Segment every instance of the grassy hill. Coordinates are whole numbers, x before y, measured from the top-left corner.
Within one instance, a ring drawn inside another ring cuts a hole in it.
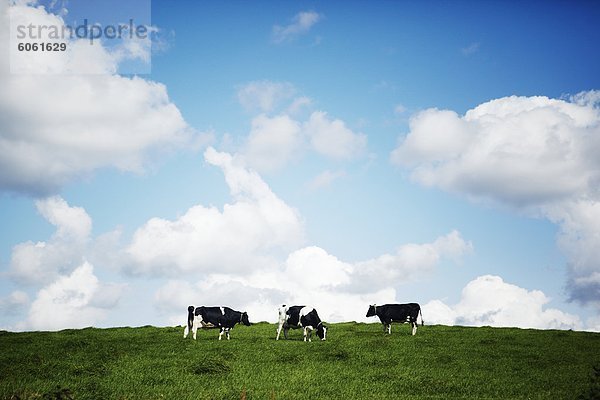
[[[153,327],[69,330],[58,332],[10,333],[0,331],[0,399],[306,399],[313,398],[360,399],[437,398],[441,399],[528,398],[560,399],[591,398],[600,394],[599,369],[594,379],[594,366],[600,366],[600,334],[580,332],[434,326],[419,327],[418,335],[411,337],[408,325],[392,327],[392,336],[384,335],[380,324],[343,323],[330,325],[327,342],[302,343],[301,331],[290,331],[290,340],[274,341],[276,325],[261,323],[249,327],[239,326],[233,329],[231,341],[217,341],[218,332],[214,330],[199,331],[197,341],[182,338],[183,328],[157,328]]]

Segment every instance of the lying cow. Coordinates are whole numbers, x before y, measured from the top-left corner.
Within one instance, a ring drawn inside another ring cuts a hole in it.
[[[220,341],[224,332],[229,341],[230,335],[229,331],[238,323],[242,323],[247,326],[251,325],[246,312],[235,311],[228,307],[208,307],[202,306],[200,307],[188,306],[188,319],[186,328],[184,330],[184,337],[185,339],[191,330],[195,341],[198,327],[207,328],[220,328],[219,339]]]
[[[409,322],[412,326],[412,335],[415,335],[417,330],[417,318],[420,313],[421,315],[421,327],[424,324],[422,315],[420,305],[416,303],[410,303],[406,304],[388,304],[379,306],[371,304],[365,317],[378,316],[384,327],[384,333],[387,329],[389,335],[391,332],[391,326],[392,322],[401,322],[399,323]]]
[[[322,322],[315,308],[303,306],[289,306],[284,305],[279,308],[279,323],[276,340],[279,340],[281,331],[283,328],[285,340],[288,338],[287,334],[290,328],[294,329],[303,328],[304,341],[311,341],[312,331],[315,330],[318,337],[322,340],[326,340],[327,327]]]

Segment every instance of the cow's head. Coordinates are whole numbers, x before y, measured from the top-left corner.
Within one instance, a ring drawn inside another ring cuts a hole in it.
[[[367,313],[366,316],[367,317],[375,316],[376,314],[376,305],[374,304],[372,305],[370,305]]]
[[[320,323],[317,328],[316,333],[319,338],[324,341],[325,340],[326,340],[327,327],[321,323]]]
[[[252,324],[249,321],[248,314],[245,312],[243,312],[241,317],[241,321],[244,325],[249,326]]]

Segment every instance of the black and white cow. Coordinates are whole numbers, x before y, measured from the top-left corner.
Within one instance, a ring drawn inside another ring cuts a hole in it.
[[[421,315],[421,327],[424,324],[422,315],[420,305],[416,303],[410,303],[406,304],[388,304],[379,306],[371,304],[365,317],[378,316],[384,327],[384,333],[387,329],[389,335],[391,332],[391,326],[392,322],[401,322],[399,323],[409,322],[412,326],[412,335],[415,335],[417,330],[417,318],[420,313]]]
[[[247,326],[251,325],[249,321],[247,313],[236,311],[228,307],[208,307],[202,306],[200,307],[188,306],[188,318],[187,325],[184,330],[184,338],[186,338],[191,330],[195,341],[198,328],[220,328],[219,339],[220,341],[224,332],[229,341],[230,335],[229,331],[238,323],[242,323]]]
[[[279,308],[279,323],[276,340],[279,340],[282,328],[284,331],[284,336],[287,340],[287,334],[290,328],[294,329],[303,328],[304,341],[311,341],[312,331],[315,330],[318,337],[322,340],[326,340],[327,327],[322,322],[315,308],[303,306],[288,306],[284,305]]]

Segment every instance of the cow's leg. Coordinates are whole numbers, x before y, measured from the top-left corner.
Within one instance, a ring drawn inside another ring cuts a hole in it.
[[[304,341],[306,342],[308,338],[309,343],[311,340],[311,339],[309,335],[309,331],[308,327],[304,327],[303,330]]]
[[[226,332],[227,340],[230,340],[230,328],[226,328]]]
[[[388,334],[392,335],[391,334],[391,326],[392,326],[391,322],[389,322],[387,327],[388,329]]]
[[[287,341],[288,337],[289,327],[285,327],[283,328],[284,330],[284,337]]]
[[[415,322],[411,322],[412,328],[412,335],[414,336],[416,334],[417,328],[417,323]]]
[[[220,328],[220,331],[218,340],[222,340],[222,336],[224,332],[224,328]]]
[[[197,336],[198,322],[198,318],[194,318],[193,325],[192,324],[192,329],[193,339],[196,340]]]
[[[308,337],[308,342],[311,342],[312,340],[312,334],[313,328],[309,326],[303,328],[304,330],[304,336],[305,336],[304,340],[305,342]]]
[[[186,324],[184,331],[183,337],[184,339],[187,338],[187,337],[189,333],[189,328]]]

